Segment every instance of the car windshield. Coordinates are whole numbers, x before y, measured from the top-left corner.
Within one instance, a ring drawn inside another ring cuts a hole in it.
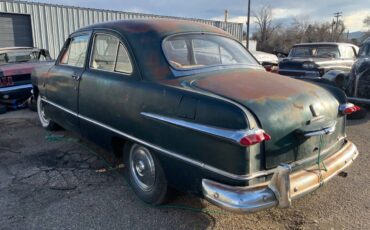
[[[50,57],[44,52],[46,51],[34,50],[9,50],[9,51],[1,53],[0,54],[0,64],[15,63],[29,62],[38,61],[46,61],[50,59]]]
[[[232,39],[222,36],[207,34],[184,34],[182,35],[172,36],[164,41],[163,45],[163,49],[166,57],[171,66],[179,70],[184,70],[208,67],[211,66],[250,64],[258,64],[256,61],[247,51],[242,45]]]
[[[327,57],[338,58],[340,57],[338,47],[336,46],[298,46],[293,48],[290,52],[289,57]]]

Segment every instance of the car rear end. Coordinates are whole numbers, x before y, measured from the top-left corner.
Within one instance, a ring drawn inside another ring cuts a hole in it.
[[[358,154],[356,146],[346,139],[345,127],[346,121],[346,115],[357,110],[355,106],[346,102],[345,95],[339,90],[329,87],[325,89],[309,83],[267,74],[260,71],[239,71],[231,73],[221,74],[191,82],[195,87],[233,99],[253,113],[259,128],[271,138],[257,138],[256,147],[246,146],[249,151],[248,164],[260,166],[250,170],[249,174],[243,177],[249,182],[249,186],[235,186],[217,181],[206,179],[202,181],[203,194],[210,202],[236,212],[252,212],[276,206],[288,208],[291,204],[291,200],[302,196],[320,187],[351,164]]]

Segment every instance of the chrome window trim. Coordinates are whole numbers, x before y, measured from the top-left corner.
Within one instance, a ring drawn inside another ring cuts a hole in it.
[[[261,171],[250,174],[245,174],[241,175],[230,173],[199,161],[183,156],[175,152],[165,149],[161,147],[135,137],[131,135],[118,130],[99,122],[95,120],[74,112],[70,110],[48,100],[44,97],[42,97],[41,100],[66,112],[77,117],[111,131],[141,144],[156,150],[171,157],[179,159],[204,169],[223,176],[236,180],[247,181],[255,178],[262,177],[270,175],[274,173],[276,169],[273,169]],[[293,162],[289,164],[293,169],[308,162],[313,161],[318,157],[314,155],[314,156],[301,160]],[[336,146],[334,145],[322,152],[322,155],[324,155]],[[337,141],[342,141],[346,137],[342,137]]]
[[[27,88],[31,89],[32,88],[32,84],[24,84],[26,85],[10,86],[3,86],[0,88],[0,92],[9,92],[13,90],[23,89],[27,89]]]

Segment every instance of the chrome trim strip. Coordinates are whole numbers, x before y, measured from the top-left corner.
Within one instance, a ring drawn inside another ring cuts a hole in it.
[[[184,161],[215,173],[235,180],[240,180],[244,181],[249,180],[260,177],[267,176],[274,173],[275,169],[266,170],[257,172],[250,174],[239,175],[231,173],[225,171],[206,164],[202,162],[183,156],[175,152],[170,151],[142,140],[126,133],[120,131],[111,127],[89,118],[82,115],[76,113],[70,110],[56,104],[50,101],[43,97],[42,100],[43,101],[60,109],[68,113],[90,122],[99,126],[107,129],[122,136],[154,149],[170,156]],[[314,160],[318,157],[317,156],[313,156],[308,158],[290,163],[289,165],[293,168]],[[322,156],[336,146],[333,145],[331,148],[329,148],[322,152]],[[338,142],[344,139],[343,136]]]
[[[24,84],[26,85],[12,86],[7,86],[0,88],[0,92],[9,92],[13,90],[24,89],[30,88],[30,89],[32,88],[32,84]]]
[[[326,127],[321,130],[313,131],[304,133],[303,136],[306,137],[318,136],[325,135],[329,135],[335,132],[336,128],[336,126],[337,122],[333,122],[333,125],[329,127]]]
[[[243,137],[248,135],[248,134],[253,132],[253,130],[236,130],[226,129],[204,125],[179,119],[169,117],[145,112],[141,112],[141,116],[142,115],[146,117],[164,122],[175,125],[181,127],[187,128],[204,133],[208,134],[228,140],[238,144]]]
[[[281,70],[281,72],[287,72],[302,73],[317,74],[320,72],[318,71],[310,71],[306,70],[290,69],[279,69],[279,74]]]
[[[355,103],[364,103],[368,104],[370,103],[370,99],[361,98],[351,97],[347,97],[348,100]]]
[[[78,117],[78,114],[66,108],[56,104],[57,103],[54,103],[48,100],[44,97],[42,97],[41,100],[49,104],[62,110],[70,114]]]

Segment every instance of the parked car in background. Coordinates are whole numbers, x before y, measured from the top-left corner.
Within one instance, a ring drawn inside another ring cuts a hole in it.
[[[277,56],[276,55],[260,51],[250,51],[251,53],[266,70],[270,72],[277,72],[278,70],[278,63],[279,61]]]
[[[370,104],[370,38],[365,40],[360,48],[357,61],[354,64],[351,71],[347,72],[338,70],[333,70],[328,72],[323,76],[323,80],[329,81],[334,85],[345,91],[348,97],[349,101],[360,104]],[[366,110],[361,114],[357,114],[356,117],[361,118],[366,116]]]
[[[279,63],[279,74],[300,78],[321,78],[327,71],[333,70],[350,71],[357,57],[358,47],[352,44],[344,43],[320,42],[318,43],[305,43],[294,45],[290,51],[288,57],[283,59]]]
[[[48,62],[52,60],[47,50],[43,49],[28,47],[11,47],[7,48],[0,48],[0,103],[13,107],[17,107],[21,103],[25,102],[31,95],[32,84],[31,83],[31,73],[35,67],[41,66]]]
[[[345,131],[345,118],[356,106],[347,103],[344,93],[336,88],[324,88],[302,81],[266,72],[242,45],[225,31],[211,26],[189,21],[161,19],[133,20],[109,22],[85,27],[70,35],[53,66],[36,68],[32,76],[33,90],[37,99],[38,113],[42,127],[52,130],[58,124],[83,136],[110,150],[123,154],[125,175],[134,191],[143,201],[153,204],[159,204],[165,201],[171,188],[193,193],[221,207],[238,212],[251,212],[274,207],[290,207],[291,200],[307,194],[317,189],[351,164],[358,154],[356,146],[348,140]]]

